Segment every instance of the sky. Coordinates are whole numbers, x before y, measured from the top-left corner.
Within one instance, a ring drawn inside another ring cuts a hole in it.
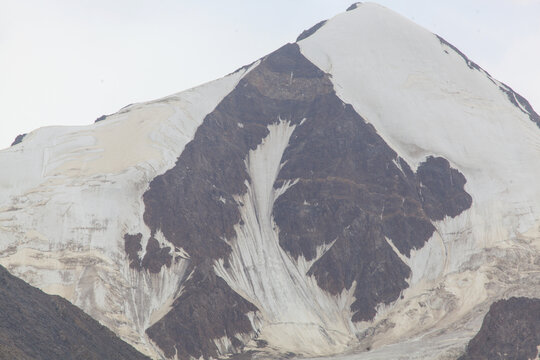
[[[18,134],[29,132],[39,127],[54,125],[87,125],[103,114],[110,114],[129,104],[163,97],[221,77],[267,54],[288,42],[293,42],[299,33],[321,20],[329,18],[345,10],[354,0],[275,0],[271,1],[227,0],[113,0],[0,0],[0,149],[8,147]],[[526,98],[536,110],[540,112],[540,0],[378,0],[379,4],[386,6],[446,39],[500,81],[504,82]]]

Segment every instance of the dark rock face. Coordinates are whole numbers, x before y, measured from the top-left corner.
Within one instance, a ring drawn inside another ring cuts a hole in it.
[[[137,253],[142,249],[141,241],[143,235],[139,233],[135,235],[125,234],[124,237],[124,247],[130,261],[130,267],[138,270],[145,269],[152,273],[160,273],[162,266],[170,267],[172,262],[171,247],[161,247],[158,241],[153,237],[150,238],[147,243],[145,256],[141,259]]]
[[[12,360],[21,359],[45,360],[54,359],[149,359],[121,340],[116,335],[67,301],[60,297],[48,295],[13,276],[0,266],[0,359]]]
[[[344,289],[350,289],[353,281],[357,282],[356,301],[352,306],[355,321],[371,319],[375,314],[375,306],[381,302],[387,303],[395,300],[407,285],[405,280],[411,272],[395,253],[384,236],[394,228],[396,233],[405,235],[392,238],[403,253],[413,247],[421,247],[435,229],[423,213],[417,197],[413,173],[404,174],[391,162],[398,157],[351,107],[343,103],[332,93],[318,102],[306,117],[310,119],[295,132],[283,157],[285,163],[274,186],[280,186],[285,180],[300,179],[298,183],[277,199],[274,209],[275,220],[280,229],[280,245],[296,258],[301,255],[310,260],[315,257],[317,246],[335,241],[333,247],[311,267],[310,274],[316,276],[319,286],[333,294],[338,294]],[[407,217],[417,219],[416,223],[408,222]]]
[[[142,241],[142,235],[143,234],[139,233],[135,235],[125,234],[124,237],[124,248],[128,257],[130,261],[130,267],[140,270],[141,268],[141,260],[138,254],[139,251],[142,250],[141,239]]]
[[[107,116],[105,115],[103,115],[99,117],[93,122],[95,123],[106,120]]]
[[[27,134],[25,132],[24,134],[20,134],[16,136],[15,140],[12,142],[11,146],[17,145],[18,144],[22,142],[24,138]]]
[[[156,239],[152,237],[148,241],[146,249],[146,253],[142,261],[141,266],[146,269],[153,273],[159,273],[161,269],[164,265],[170,268],[172,259],[172,255],[170,255],[170,247],[161,248],[159,243]]]
[[[361,3],[362,2],[356,2],[358,3],[354,3],[347,8],[346,11],[351,11],[356,9]]]
[[[540,299],[520,298],[513,297],[507,300],[501,300],[493,303],[485,317],[481,328],[477,335],[469,342],[465,354],[458,359],[462,360],[496,360],[500,359],[511,360],[518,360],[537,359],[539,355],[537,347],[540,346]]]
[[[297,42],[302,40],[312,35],[313,34],[325,24],[327,20],[322,20],[324,21],[321,21],[310,28],[306,30],[305,30],[298,36],[296,40]]]
[[[417,171],[418,178],[420,182],[420,194],[424,210],[429,217],[434,220],[442,220],[446,216],[454,217],[470,207],[472,203],[472,199],[470,195],[463,190],[467,179],[458,171],[450,167],[449,163],[446,159],[438,157],[429,157],[426,161],[420,165]]]
[[[280,246],[294,258],[303,256],[309,260],[315,258],[318,246],[335,242],[328,252],[313,264],[308,274],[314,276],[322,289],[336,295],[356,283],[353,321],[373,319],[377,304],[394,302],[405,287],[410,270],[400,259],[385,238],[389,237],[402,254],[410,255],[410,249],[422,247],[435,230],[431,222],[446,216],[455,216],[470,205],[470,199],[463,189],[465,178],[442,158],[429,158],[416,175],[409,167],[355,111],[337,97],[328,76],[302,56],[296,44],[288,44],[263,59],[206,118],[171,170],[154,179],[143,197],[145,204],[144,220],[154,235],[159,229],[177,248],[183,248],[191,257],[192,274],[170,312],[146,332],[169,355],[178,353],[181,358],[217,356],[217,348],[213,341],[225,335],[237,343],[232,352],[242,348],[238,335],[253,333],[247,313],[257,311],[256,307],[234,292],[212,269],[213,260],[223,259],[226,267],[231,248],[223,239],[232,240],[236,237],[234,227],[240,220],[239,204],[233,199],[246,192],[245,182],[250,180],[244,162],[250,150],[255,149],[268,133],[267,126],[284,119],[297,126],[281,161],[282,167],[274,186],[279,187],[287,180],[298,180],[297,184],[287,190],[274,204],[273,214],[280,229]],[[128,256],[140,250],[140,239],[130,235],[125,237]],[[455,197],[459,198],[447,207],[442,202]],[[147,251],[148,265],[156,258]],[[165,263],[158,259],[156,269]],[[440,188],[451,183],[451,189]]]
[[[253,330],[246,313],[258,311],[256,307],[236,293],[228,286],[224,280],[217,276],[209,266],[199,266],[185,283],[182,295],[176,300],[170,313],[147,330],[147,333],[164,352],[166,356],[172,357],[177,353],[180,359],[205,357],[203,358],[218,357],[217,347],[211,339],[217,339],[225,336],[229,336],[233,346],[229,352],[237,352],[241,350],[243,343],[240,337],[235,337],[241,334],[250,334]]]

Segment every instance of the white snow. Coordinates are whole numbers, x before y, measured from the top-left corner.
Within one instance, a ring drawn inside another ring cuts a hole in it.
[[[16,275],[47,292],[65,297],[143,352],[157,358],[160,352],[145,335],[145,330],[165,315],[180,291],[179,286],[189,263],[189,255],[182,249],[176,250],[158,230],[156,237],[162,247],[170,246],[173,257],[180,257],[170,268],[164,266],[158,275],[131,269],[124,248],[124,234],[143,234],[141,255],[143,257],[150,232],[143,222],[144,205],[142,197],[151,179],[171,168],[205,117],[236,85],[249,69],[239,71],[219,80],[158,100],[129,106],[110,116],[104,121],[84,127],[50,127],[38,129],[27,135],[22,143],[0,152],[2,171],[0,175],[0,263]]]
[[[215,270],[236,291],[257,306],[261,311],[259,338],[267,341],[270,347],[276,347],[282,352],[290,351],[303,354],[318,355],[343,351],[353,340],[353,328],[350,322],[350,304],[355,300],[352,296],[353,288],[337,297],[333,297],[318,287],[315,279],[306,275],[310,263],[301,258],[298,262],[291,258],[279,245],[279,230],[273,219],[272,212],[274,201],[296,182],[285,183],[282,188],[274,189],[273,185],[280,169],[281,157],[296,126],[280,118],[275,124],[268,126],[269,134],[255,150],[250,151],[245,163],[252,183],[246,182],[248,192],[236,200],[244,204],[240,209],[243,225],[237,224],[235,228],[237,237],[229,241],[233,251],[229,259],[230,267],[225,267],[222,260],[216,263]],[[319,257],[333,244],[318,250]]]
[[[540,130],[521,109],[513,105],[499,88],[501,84],[482,71],[472,70],[459,55],[429,32],[406,19],[376,4],[359,4],[357,9],[334,17],[313,35],[299,42],[302,54],[330,75],[337,95],[346,103],[350,103],[367,122],[373,124],[380,136],[415,170],[427,156],[442,156],[467,177],[466,191],[473,197],[473,206],[454,219],[447,218],[435,223],[437,231],[422,249],[413,250],[409,259],[395,250],[412,271],[410,287],[396,303],[379,309],[377,317],[372,323],[358,325],[359,331],[370,327],[380,329],[385,320],[396,326],[371,336],[365,336],[365,342],[372,341],[371,348],[380,346],[381,358],[396,356],[387,349],[406,349],[414,334],[423,334],[422,341],[415,343],[419,348],[404,358],[435,358],[428,329],[462,323],[462,328],[453,329],[456,340],[435,348],[444,356],[463,346],[479,327],[488,304],[497,299],[523,292],[540,298],[540,288],[531,285],[540,278],[540,266],[530,261],[539,251],[537,234],[540,223],[540,185],[534,180],[540,178]],[[513,267],[516,255],[530,271],[518,284],[498,280],[491,275],[498,266],[510,273],[515,274]],[[372,351],[359,358],[379,358]],[[487,256],[492,260],[489,265],[481,263]],[[392,348],[382,345],[396,343]]]

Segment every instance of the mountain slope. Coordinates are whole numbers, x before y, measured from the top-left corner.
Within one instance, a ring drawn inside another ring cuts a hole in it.
[[[492,302],[512,296],[540,298],[539,230],[540,188],[533,180],[540,174],[540,132],[537,115],[526,100],[496,80],[443,39],[378,5],[357,3],[347,11],[304,32],[295,44],[289,44],[220,80],[156,101],[130,106],[86,128],[40,128],[0,155],[0,162],[7,171],[0,179],[0,261],[12,272],[47,291],[64,296],[153,358],[212,358],[234,354],[257,358],[324,356],[365,359],[410,358],[458,358],[479,329]]]
[[[223,79],[157,101],[129,106],[99,122],[87,127],[53,127],[38,129],[25,136],[22,142],[0,153],[0,160],[3,170],[0,180],[0,225],[1,263],[13,273],[48,293],[63,296],[98,320],[141,351],[158,356],[154,347],[144,335],[145,330],[162,316],[176,296],[181,282],[187,275],[188,258],[181,252],[173,252],[171,269],[156,272],[142,271],[130,266],[129,249],[125,244],[124,235],[129,232],[143,232],[146,237],[150,231],[141,226],[144,206],[142,196],[152,178],[172,166],[206,114],[213,109],[225,94],[231,91],[246,70],[241,70]],[[160,247],[166,248],[166,239],[160,238]],[[148,259],[144,264],[152,268],[156,267]],[[143,244],[146,250],[147,236]]]
[[[121,340],[116,335],[67,301],[57,296],[50,296],[37,289],[30,286],[23,281],[9,274],[4,268],[0,266],[0,359],[36,359],[149,359]]]

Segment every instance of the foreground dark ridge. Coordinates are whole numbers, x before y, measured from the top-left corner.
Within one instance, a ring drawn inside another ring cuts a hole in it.
[[[8,273],[4,267],[0,266],[0,359],[14,360],[87,359],[118,359],[135,360],[148,358],[137,351],[131,346],[119,339],[116,335],[66,300],[58,296],[50,296]]]
[[[465,353],[459,360],[481,360],[540,359],[538,348],[540,341],[540,299],[533,299],[522,297],[513,297],[507,300],[501,300],[493,303],[484,319],[481,329],[478,333],[470,342]]]

